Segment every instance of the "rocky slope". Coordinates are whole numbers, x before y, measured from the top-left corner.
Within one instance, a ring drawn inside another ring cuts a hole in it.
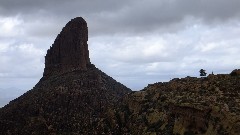
[[[122,126],[122,134],[126,133],[135,134],[150,134],[169,135],[173,134],[178,135],[239,135],[240,131],[240,76],[236,75],[210,75],[207,77],[201,78],[189,77],[178,79],[174,79],[169,82],[163,83],[159,82],[148,86],[141,91],[133,92],[125,97],[123,105],[114,111],[119,113],[115,114],[115,119],[120,118],[119,124]]]
[[[6,106],[0,110],[0,128],[1,126],[0,134],[5,134],[9,132],[12,134],[48,134],[52,133],[61,134],[91,134],[105,132],[109,132],[110,130],[106,120],[108,108],[112,108],[120,102],[122,95],[130,90],[93,66],[86,71],[82,71],[78,70],[57,76],[51,77],[46,80],[40,81],[34,88],[18,98],[12,101]]]

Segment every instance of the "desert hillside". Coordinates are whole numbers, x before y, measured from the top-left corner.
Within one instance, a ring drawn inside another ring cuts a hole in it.
[[[133,92],[125,97],[125,102],[116,112],[121,119],[121,124],[124,130],[133,134],[168,134],[193,135],[197,134],[206,135],[221,135],[228,134],[235,135],[239,134],[240,128],[240,77],[236,74],[231,75],[225,74],[227,75],[211,75],[202,78],[188,77],[180,79],[176,78],[168,82],[161,82],[149,85],[141,91]]]

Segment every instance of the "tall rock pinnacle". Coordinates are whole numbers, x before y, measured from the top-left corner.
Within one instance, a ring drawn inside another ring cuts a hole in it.
[[[45,57],[45,67],[43,76],[37,84],[30,90],[12,101],[7,105],[0,109],[0,135],[24,135],[39,134],[47,135],[70,134],[82,135],[89,134],[95,135],[98,134],[112,134],[112,131],[119,130],[114,128],[121,126],[117,125],[115,118],[112,123],[110,119],[113,116],[111,114],[115,114],[114,106],[119,106],[125,95],[132,91],[103,72],[90,63],[87,41],[88,41],[88,29],[86,21],[82,17],[77,17],[66,24],[48,51]],[[113,134],[121,134],[117,132]],[[111,113],[108,111],[112,109]]]
[[[47,76],[56,75],[75,70],[85,70],[87,69],[87,65],[91,63],[90,62],[88,47],[87,40],[88,42],[88,29],[86,21],[81,17],[78,17],[73,19],[69,22],[66,25],[62,30],[55,40],[54,43],[47,52],[46,56],[45,57],[45,67],[43,76],[45,77]]]

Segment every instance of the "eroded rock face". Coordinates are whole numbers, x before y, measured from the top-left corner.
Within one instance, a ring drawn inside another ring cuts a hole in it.
[[[56,75],[64,73],[75,70],[86,70],[88,64],[89,66],[90,62],[88,47],[87,40],[88,42],[88,29],[86,21],[81,17],[78,17],[73,19],[69,22],[66,25],[62,30],[55,40],[54,43],[47,52],[46,56],[45,57],[45,67],[43,76],[48,77],[52,75]]]

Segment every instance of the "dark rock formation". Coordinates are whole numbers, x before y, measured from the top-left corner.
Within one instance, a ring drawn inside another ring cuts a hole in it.
[[[240,69],[236,69],[234,70],[229,74],[232,76],[240,76]]]
[[[73,19],[69,22],[66,25],[62,30],[60,34],[59,34],[54,42],[54,43],[47,52],[46,56],[45,57],[45,63],[44,76],[47,77],[52,75],[56,75],[75,70],[86,70],[88,65],[90,64],[90,61],[88,47],[87,40],[88,42],[88,29],[86,21],[82,18],[80,17],[76,17],[78,18]]]
[[[87,42],[88,38],[87,31],[87,23],[81,18],[79,17],[72,20],[64,27],[62,31],[57,37],[53,45],[47,52],[45,59],[45,65],[44,76],[36,85],[33,89],[27,92],[4,107],[0,109],[0,135],[11,134],[22,134],[26,135],[31,134],[103,134],[101,133],[109,134],[112,132],[112,128],[109,124],[108,118],[108,111],[121,103],[123,95],[127,94],[131,90],[104,73],[98,69],[92,64],[90,62]]]

